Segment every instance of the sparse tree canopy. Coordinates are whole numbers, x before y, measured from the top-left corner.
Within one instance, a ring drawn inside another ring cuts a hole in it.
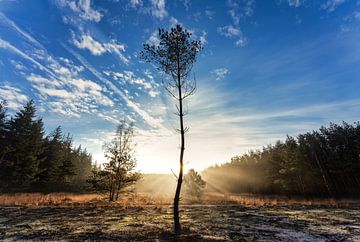
[[[178,100],[182,100],[194,93],[196,89],[196,83],[195,79],[189,79],[190,74],[198,53],[202,48],[200,40],[192,40],[191,37],[192,34],[178,24],[177,26],[169,31],[160,28],[158,34],[160,41],[158,45],[144,44],[144,50],[140,52],[141,57],[148,62],[155,64],[159,70],[173,77],[168,82],[164,82],[165,87],[171,96]]]
[[[202,179],[201,175],[193,169],[190,169],[184,178],[185,186],[185,194],[191,198],[193,199],[200,200],[202,198],[205,186],[206,186],[206,182]]]
[[[169,81],[164,82],[165,88],[169,94],[178,101],[177,107],[177,115],[179,116],[180,126],[179,130],[181,137],[180,160],[180,170],[179,172],[177,186],[174,198],[174,229],[177,236],[180,232],[179,205],[182,181],[183,179],[183,161],[185,146],[185,132],[189,129],[184,126],[184,116],[186,112],[183,107],[183,100],[193,94],[196,89],[196,83],[195,79],[189,79],[190,74],[198,53],[202,48],[200,40],[194,40],[191,38],[192,34],[188,31],[179,25],[177,25],[169,31],[160,28],[158,34],[160,41],[158,45],[144,44],[144,50],[140,52],[140,56],[146,61],[155,64],[158,69],[171,77]]]
[[[109,201],[117,200],[120,194],[123,190],[136,182],[140,177],[139,173],[135,172],[136,162],[134,155],[134,146],[133,142],[134,132],[134,127],[133,123],[127,124],[124,120],[118,125],[115,137],[111,142],[104,145],[105,151],[105,156],[109,162],[104,164],[104,169],[94,169],[92,178],[88,181],[99,191],[109,193]]]

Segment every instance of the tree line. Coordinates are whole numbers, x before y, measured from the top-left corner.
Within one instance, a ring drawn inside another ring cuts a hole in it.
[[[49,135],[45,136],[43,120],[36,115],[36,109],[34,101],[31,100],[11,117],[7,114],[6,102],[0,102],[0,192],[30,192],[37,191],[41,192],[60,191],[83,191],[87,185],[86,181],[92,170],[92,157],[86,150],[79,147],[74,146],[72,138],[70,134],[64,135],[60,126],[53,131]]]
[[[360,121],[350,125],[344,121],[341,125],[331,123],[329,127],[322,127],[317,131],[308,132],[304,134],[300,134],[296,138],[288,136],[285,141],[279,141],[274,145],[270,145],[260,150],[251,151],[244,155],[232,157],[231,162],[218,166],[214,166],[207,169],[202,173],[204,178],[213,190],[224,191],[236,193],[271,194],[294,196],[339,197],[360,197]]]

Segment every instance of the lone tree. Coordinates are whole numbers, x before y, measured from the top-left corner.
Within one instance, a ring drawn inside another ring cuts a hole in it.
[[[101,192],[108,192],[109,196],[109,201],[116,201],[123,190],[136,182],[140,177],[139,173],[135,172],[134,170],[136,166],[136,160],[134,156],[134,147],[133,143],[134,131],[134,124],[128,124],[123,120],[118,126],[116,134],[112,141],[104,145],[105,151],[105,156],[109,162],[104,164],[104,170],[94,168],[92,177],[87,181],[92,184],[95,189]]]
[[[206,185],[206,183],[202,178],[200,174],[193,169],[190,169],[184,178],[185,186],[185,191],[186,195],[193,199],[195,199],[198,201],[200,201],[203,195],[204,189]]]
[[[167,92],[177,101],[177,111],[176,115],[179,116],[180,126],[179,132],[181,136],[180,159],[180,168],[174,200],[174,204],[173,209],[175,234],[178,235],[181,229],[179,215],[179,204],[181,189],[183,178],[183,161],[185,146],[185,134],[189,128],[184,126],[184,116],[186,113],[183,107],[183,100],[194,93],[196,89],[196,80],[189,78],[192,67],[198,53],[202,49],[201,40],[194,40],[191,38],[192,34],[179,25],[177,25],[169,31],[160,28],[158,34],[160,40],[158,45],[144,44],[144,50],[140,52],[140,56],[146,61],[155,64],[158,69],[171,77],[169,80],[163,83]]]

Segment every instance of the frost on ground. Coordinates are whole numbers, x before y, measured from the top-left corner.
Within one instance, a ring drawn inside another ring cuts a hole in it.
[[[246,207],[235,204],[228,204],[224,205],[182,205],[183,240],[212,241],[360,241],[360,208],[326,209],[318,209],[300,208],[292,209],[285,207]],[[83,204],[64,206],[27,207],[23,206],[0,206],[0,240],[130,240],[172,240],[172,213],[171,206],[164,205],[160,206],[152,205],[137,207],[130,207],[118,206],[105,203],[101,204],[94,202]]]

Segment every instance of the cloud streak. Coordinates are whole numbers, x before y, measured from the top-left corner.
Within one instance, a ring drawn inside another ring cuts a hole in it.
[[[98,71],[89,63],[81,56],[74,51],[64,45],[64,48],[74,56],[83,65],[95,76],[100,80],[113,91],[121,97],[125,102],[127,106],[133,110],[149,125],[154,128],[166,129],[163,125],[160,119],[156,119],[154,118],[145,111],[140,108],[138,104],[137,104],[131,100],[129,98],[125,93],[115,86],[112,82],[108,80]]]
[[[16,32],[23,37],[28,41],[38,47],[43,47],[41,44],[30,35],[26,32],[24,31],[19,27],[13,21],[8,18],[2,13],[0,11],[0,23],[6,26],[7,26]]]
[[[92,54],[96,56],[99,56],[107,52],[116,54],[123,62],[123,63],[127,64],[129,63],[129,59],[125,57],[124,53],[125,51],[125,45],[123,44],[118,43],[113,38],[110,42],[106,43],[102,43],[96,40],[89,34],[82,34],[79,39],[76,38],[74,34],[71,40],[71,41],[74,45],[80,49],[88,49],[91,53]]]

